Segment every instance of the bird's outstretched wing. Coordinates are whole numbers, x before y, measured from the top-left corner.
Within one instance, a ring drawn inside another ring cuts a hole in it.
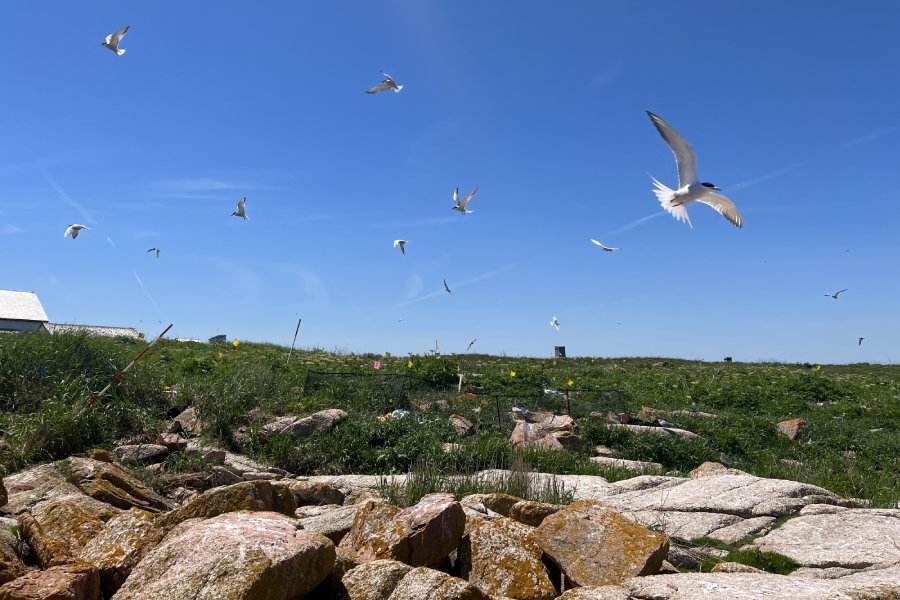
[[[646,111],[648,115],[658,131],[670,148],[675,156],[679,175],[679,188],[697,181],[696,155],[692,147],[673,127],[660,117],[650,111]]]
[[[614,248],[605,246],[605,245],[598,241],[592,238],[589,240],[594,244],[598,246],[607,251],[615,251],[620,249],[618,248]]]
[[[130,26],[126,25],[126,26],[119,30],[111,34],[106,37],[106,43],[112,46],[116,46],[117,47],[121,40],[128,31]]]
[[[366,94],[373,94],[390,89],[392,87],[389,81],[386,80],[366,90]]]
[[[446,279],[443,279],[443,283],[445,291],[448,293],[452,294],[452,292],[447,283]]]
[[[465,210],[468,203],[477,191],[478,187],[476,186],[473,190],[460,201],[458,198],[458,190],[455,194],[455,199],[458,203],[459,207],[463,210]]]
[[[836,292],[835,292],[834,296],[835,298],[840,294],[846,291],[848,291],[848,288],[844,288],[846,289],[842,289]]]
[[[742,226],[742,219],[741,215],[733,201],[723,195],[714,193],[709,193],[698,199],[697,201],[705,204],[713,208],[740,229]]]

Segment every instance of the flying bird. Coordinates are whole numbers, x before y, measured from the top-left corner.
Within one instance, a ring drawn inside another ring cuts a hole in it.
[[[233,216],[241,217],[246,220],[250,218],[245,213],[246,198],[242,197],[239,201],[237,205],[237,210],[231,214]]]
[[[82,229],[87,229],[86,225],[78,224],[72,224],[67,227],[64,233],[64,237],[71,236],[73,240],[76,238]]]
[[[125,27],[107,36],[104,42],[101,42],[102,45],[120,56],[126,53],[126,49],[119,47],[120,42],[129,29],[127,25]]]
[[[844,292],[849,290],[845,288],[846,289],[843,289],[839,290],[832,294],[824,294],[824,296],[833,298],[833,299],[837,300],[839,295]]]
[[[382,75],[386,78],[382,82],[370,88],[365,92],[368,94],[373,94],[391,89],[396,93],[400,92],[404,86],[402,85],[398,85],[390,75],[382,71]]]
[[[864,339],[864,337],[859,337],[858,340],[858,344],[860,347]]]
[[[452,209],[464,214],[470,214],[472,211],[467,210],[467,204],[477,191],[478,187],[476,186],[472,191],[461,200],[459,197],[459,188],[457,187],[454,191],[453,198],[455,205]]]
[[[452,294],[452,292],[448,285],[448,284],[445,278],[443,280],[443,285],[445,290],[448,294]]]
[[[550,324],[552,327],[558,331],[560,327],[559,322],[556,316],[553,316],[551,321]]]
[[[158,260],[160,252],[160,251],[158,248],[154,247],[153,247],[149,249],[145,252],[150,253],[155,252],[156,257]]]
[[[475,338],[468,344],[467,351],[468,352],[476,342],[477,340],[477,338]]]
[[[590,241],[597,246],[601,247],[605,252],[613,252],[618,250],[621,248],[616,248],[608,247],[603,244],[595,239],[591,238]]]
[[[405,255],[405,246],[407,242],[407,240],[394,240],[393,245],[394,249],[395,248],[399,246],[401,250],[401,253]]]
[[[675,155],[679,177],[678,190],[670,189],[651,176],[655,186],[654,191],[663,208],[680,221],[685,221],[692,227],[686,206],[689,202],[696,201],[706,204],[716,210],[737,227],[742,227],[742,218],[735,204],[723,195],[714,193],[721,189],[710,182],[700,182],[697,176],[696,157],[693,148],[671,125],[654,113],[646,111],[658,131]]]

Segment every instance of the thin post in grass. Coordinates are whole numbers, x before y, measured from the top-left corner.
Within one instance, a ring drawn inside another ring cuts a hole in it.
[[[290,360],[293,351],[299,331],[300,326],[302,321],[301,317],[298,321],[292,343],[286,362],[287,365]]]
[[[116,384],[132,366],[146,354],[173,326],[171,323],[167,328],[146,346],[131,362],[110,381],[108,385],[99,392],[92,394],[89,400],[78,413],[79,416],[86,410],[90,408]]]
[[[497,417],[498,429],[502,429],[501,413],[500,404],[500,398],[499,396],[495,396]]]

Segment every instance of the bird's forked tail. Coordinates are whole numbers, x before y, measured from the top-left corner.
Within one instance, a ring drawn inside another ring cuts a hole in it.
[[[674,216],[677,220],[685,222],[692,228],[692,224],[689,218],[685,204],[679,204],[675,203],[676,191],[663,184],[651,176],[654,186],[654,192],[663,208],[668,212]]]

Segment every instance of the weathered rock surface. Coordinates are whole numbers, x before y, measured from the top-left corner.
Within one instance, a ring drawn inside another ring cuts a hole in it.
[[[391,522],[401,509],[381,500],[368,500],[360,506],[356,513],[350,530],[341,540],[339,546],[354,555],[363,552],[358,560],[365,561],[374,560],[385,557],[376,555],[373,548],[368,547],[375,536],[380,536],[383,528]],[[383,548],[379,546],[379,550]]]
[[[176,422],[180,425],[181,431],[189,435],[194,436],[200,435],[202,431],[202,425],[200,420],[198,411],[193,407],[189,407],[175,417],[174,422]]]
[[[839,567],[858,569],[870,567],[886,567],[900,562],[900,509],[843,509],[835,513],[799,516],[789,520],[780,527],[755,540],[752,545],[762,551],[779,553],[791,558],[803,566],[820,568]]]
[[[162,462],[169,453],[169,449],[166,446],[158,444],[131,444],[118,446],[114,449],[114,453],[119,460],[124,464],[149,464]]]
[[[521,500],[512,505],[507,516],[519,522],[532,527],[538,527],[546,517],[557,512],[566,506],[555,504],[525,500]]]
[[[279,418],[275,421],[264,426],[260,430],[261,435],[266,436],[277,434],[289,434],[295,439],[303,439],[315,436],[328,431],[348,418],[348,414],[340,409],[326,409],[305,417],[291,415]]]
[[[36,504],[30,512],[22,513],[19,518],[23,538],[27,541],[42,568],[73,562],[81,547],[103,529],[105,521],[92,512],[86,510],[78,504],[66,499],[57,499]]]
[[[474,425],[470,420],[460,415],[454,414],[449,417],[449,423],[457,433],[460,436],[466,436],[474,431]]]
[[[100,600],[100,581],[97,571],[93,566],[83,563],[73,563],[62,565],[54,566],[42,571],[32,571],[12,581],[0,586],[0,600]]]
[[[318,505],[335,504],[340,505],[344,503],[345,498],[345,494],[335,487],[324,482],[312,481],[291,481],[288,486],[294,496],[298,506],[313,504]]]
[[[412,570],[402,578],[389,597],[389,600],[490,600],[489,596],[477,587],[465,581],[442,572],[424,567],[419,567]]]
[[[402,579],[411,571],[412,567],[398,561],[383,559],[363,563],[347,572],[341,580],[350,599],[355,600],[383,600],[389,597]]]
[[[349,600],[489,600],[489,596],[471,584],[442,572],[423,567],[415,568],[393,560],[376,560],[361,565],[347,572],[342,581]]]
[[[80,504],[84,507],[88,505],[98,510],[103,510],[110,508],[105,504],[88,497],[74,484],[66,480],[59,465],[66,461],[36,466],[6,477],[5,481],[8,491],[8,501],[3,511],[9,514],[18,514],[30,509],[39,502],[64,498]]]
[[[390,509],[367,504],[357,514],[350,532],[345,538],[362,561],[381,559],[394,559],[413,566],[432,565],[448,555],[456,548],[463,534],[465,523],[465,515],[461,506],[451,494],[430,494],[425,496],[415,505],[398,512],[388,521],[377,518],[391,513]],[[363,535],[365,530],[371,531],[370,535]]]
[[[240,598],[246,600],[275,600],[302,597],[323,581],[333,567],[335,560],[335,546],[324,535],[302,531],[294,519],[272,512],[233,512],[197,522],[187,522],[175,529],[133,569],[131,574],[113,598],[117,600],[168,600],[174,598],[192,598],[198,600],[212,600],[222,598]]]
[[[778,516],[782,515],[778,502],[785,500],[798,500],[804,506],[803,497],[814,495],[837,496],[822,488],[795,481],[761,478],[750,475],[726,475],[693,479],[676,478],[660,485],[634,491],[626,491],[608,496],[605,501],[612,505],[631,510],[658,510],[692,512],[711,512],[736,515],[741,517]]]
[[[85,494],[95,499],[121,509],[127,510],[133,507],[152,512],[167,510],[172,507],[169,502],[117,465],[86,458],[70,457],[67,468],[70,480]]]
[[[535,538],[534,529],[508,518],[493,521],[476,521],[471,523],[457,550],[457,563],[461,577],[488,593],[520,600],[550,600],[556,596],[556,591],[542,560],[542,551]]]
[[[512,445],[527,448],[537,448],[562,451],[565,450],[564,446],[543,427],[539,424],[525,421],[518,421],[515,426],[510,436],[509,440]]]
[[[664,465],[653,462],[622,459],[606,456],[596,456],[589,458],[590,461],[601,465],[627,469],[635,471],[662,470]]]
[[[860,572],[837,579],[819,579],[778,575],[766,573],[687,573],[649,577],[636,577],[619,586],[585,587],[568,591],[560,596],[560,600],[690,600],[729,599],[752,600],[892,600],[900,597],[900,568],[894,568]]]
[[[20,543],[18,538],[14,531],[13,527],[18,527],[17,520],[2,518],[0,521],[0,585],[23,575],[27,570],[20,553]]]
[[[293,516],[296,506],[293,495],[287,487],[274,485],[267,481],[250,481],[211,489],[196,496],[183,505],[161,516],[159,523],[166,528],[170,528],[188,519],[197,518],[209,518],[226,513],[238,511],[271,511]]]
[[[783,421],[776,425],[776,429],[779,434],[793,441],[799,440],[805,433],[807,429],[807,421],[801,417],[789,420]]]
[[[304,530],[321,533],[330,539],[336,544],[340,544],[344,536],[349,532],[353,525],[355,517],[360,508],[359,504],[343,507],[335,507],[317,514],[300,518],[300,522]]]
[[[731,469],[718,462],[708,461],[703,463],[688,474],[691,479],[708,476],[731,474],[740,475],[747,475],[746,472],[735,469]]]
[[[166,532],[164,528],[157,526],[157,518],[153,513],[133,508],[128,511],[109,520],[101,531],[82,546],[77,556],[80,560],[92,564],[98,569],[103,593],[109,598],[120,587],[136,564],[164,538]]]
[[[675,439],[690,440],[702,440],[700,436],[690,431],[674,427],[659,427],[643,425],[623,424],[610,424],[609,427],[619,427],[624,428],[633,433],[639,435],[645,434],[664,435]]]
[[[158,435],[155,444],[165,446],[169,452],[177,452],[186,449],[188,444],[188,440],[177,433],[162,433]]]
[[[7,504],[8,498],[8,494],[3,482],[3,478],[0,476],[0,508]]]
[[[571,581],[580,586],[601,585],[621,582],[632,576],[656,574],[668,552],[669,543],[666,537],[649,530],[599,502],[593,501],[576,501],[560,511],[547,517],[536,531],[536,538],[541,548],[561,569]]]
[[[762,570],[745,564],[733,562],[721,562],[713,566],[710,570],[711,573],[766,573]]]

